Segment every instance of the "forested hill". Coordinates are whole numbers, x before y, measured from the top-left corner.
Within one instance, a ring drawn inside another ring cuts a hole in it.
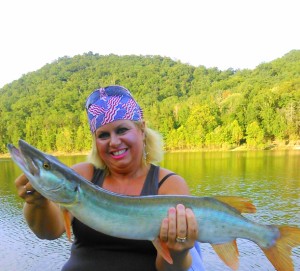
[[[62,57],[36,71],[27,74],[0,89],[0,152],[7,153],[6,143],[16,143],[21,138],[45,151],[64,151],[69,152],[90,150],[90,136],[84,108],[85,99],[91,91],[102,86],[117,84],[129,88],[144,110],[146,120],[149,126],[160,131],[164,135],[166,149],[204,149],[234,148],[242,144],[249,148],[260,148],[273,144],[299,144],[300,116],[300,50],[294,50],[271,62],[261,64],[252,70],[232,70],[221,71],[216,68],[196,67],[167,58],[158,56],[120,56],[114,55],[102,56],[91,52],[73,57]]]

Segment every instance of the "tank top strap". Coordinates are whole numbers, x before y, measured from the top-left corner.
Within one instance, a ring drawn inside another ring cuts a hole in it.
[[[94,167],[94,172],[93,176],[91,180],[92,183],[101,187],[103,186],[104,179],[105,177],[105,173],[103,169],[98,168]]]
[[[158,166],[151,164],[150,167],[150,169],[146,177],[143,188],[140,195],[142,196],[147,195],[157,195],[158,193],[158,182],[159,170],[159,166]]]
[[[159,166],[158,166],[151,164],[150,167],[149,171],[147,175],[140,195],[157,195],[158,193],[158,185],[159,181],[158,180],[159,170]],[[97,168],[94,167],[94,172],[93,176],[91,180],[92,183],[102,187],[104,182],[105,174],[104,170]]]
[[[162,187],[161,186],[170,176],[177,175],[177,174],[172,172],[166,175],[159,181],[158,188]]]

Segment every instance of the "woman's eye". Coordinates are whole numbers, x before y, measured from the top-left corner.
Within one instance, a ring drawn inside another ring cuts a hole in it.
[[[100,133],[98,136],[99,139],[105,139],[109,138],[109,133]]]
[[[124,128],[118,128],[117,133],[118,134],[123,134],[128,131],[128,128],[122,127]]]

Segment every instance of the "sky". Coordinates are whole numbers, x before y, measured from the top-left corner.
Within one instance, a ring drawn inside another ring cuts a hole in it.
[[[29,72],[35,71],[63,56],[73,56],[91,51],[103,55],[113,54],[120,55],[158,55],[171,58],[195,66],[216,67],[222,70],[230,68],[237,69],[252,69],[264,62],[268,62],[280,57],[294,49],[300,50],[300,18],[299,14],[300,6],[300,0],[117,0],[12,0],[0,2],[0,88]]]

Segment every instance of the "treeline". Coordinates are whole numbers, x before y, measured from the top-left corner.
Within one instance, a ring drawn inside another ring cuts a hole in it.
[[[228,149],[244,145],[249,148],[263,148],[273,143],[288,144],[299,144],[300,112],[300,50],[293,50],[282,57],[271,62],[258,65],[254,70],[236,70],[230,69],[223,71],[216,68],[196,67],[161,56],[122,56],[112,55],[104,56],[90,52],[72,57],[62,57],[36,71],[27,74],[0,89],[0,153],[7,153],[6,143],[16,143],[21,138],[45,151],[62,151],[66,152],[85,151],[90,149],[91,139],[84,107],[85,99],[91,91],[102,86],[114,84],[122,85],[130,89],[136,99],[144,110],[145,119],[150,127],[162,133],[166,149]]]

